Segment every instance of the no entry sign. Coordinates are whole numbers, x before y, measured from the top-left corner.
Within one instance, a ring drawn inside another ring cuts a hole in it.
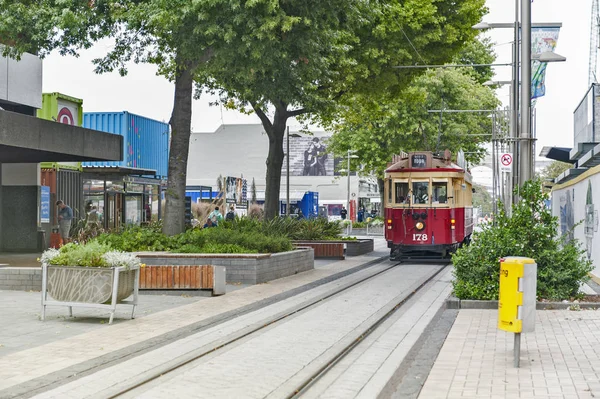
[[[504,171],[508,171],[508,172],[512,171],[513,158],[512,153],[501,153],[499,158],[500,164],[500,169]]]

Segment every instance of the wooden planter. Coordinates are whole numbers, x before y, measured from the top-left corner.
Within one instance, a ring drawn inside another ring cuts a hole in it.
[[[194,290],[207,289],[212,290],[212,295],[220,295],[225,294],[225,287],[226,269],[224,266],[202,265],[157,265],[153,266],[147,266],[141,269],[140,278],[140,289],[153,290]]]
[[[138,266],[128,269],[124,267],[98,268],[73,266],[64,266],[42,265],[42,320],[45,319],[46,306],[69,306],[69,315],[72,316],[72,307],[81,307],[100,308],[110,310],[109,324],[112,323],[117,304],[126,304],[132,306],[132,319],[138,302],[139,277],[140,271]],[[133,294],[133,301],[124,301],[124,300]]]

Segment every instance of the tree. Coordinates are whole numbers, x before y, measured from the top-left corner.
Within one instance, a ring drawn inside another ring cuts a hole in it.
[[[392,66],[419,63],[439,63],[449,61],[474,34],[471,27],[484,13],[484,0],[460,0],[449,2],[427,0],[372,2],[357,0],[342,0],[320,1],[291,0],[284,2],[261,2],[235,25],[227,25],[232,33],[227,47],[217,51],[205,70],[205,78],[199,81],[199,86],[207,90],[220,92],[228,106],[258,114],[269,140],[267,164],[265,204],[265,217],[270,218],[277,214],[284,154],[283,145],[285,128],[289,117],[299,117],[305,121],[328,123],[336,118],[339,105],[353,102],[354,94],[367,92],[396,93],[403,89],[419,72],[415,70],[396,70]]]
[[[559,161],[554,161],[542,170],[540,174],[542,181],[546,181],[553,180],[567,170],[573,167],[572,164]]]
[[[251,204],[255,204],[257,201],[257,197],[255,180],[253,177],[252,181],[251,190]]]
[[[482,215],[489,215],[493,213],[493,201],[492,197],[487,189],[483,186],[477,184],[473,184],[473,189],[475,190],[472,197],[473,208],[481,208]]]
[[[44,56],[56,48],[63,54],[77,54],[80,49],[91,47],[96,40],[105,37],[114,38],[114,46],[103,58],[95,60],[96,72],[101,73],[117,69],[124,76],[127,72],[127,63],[131,61],[156,64],[160,73],[175,84],[174,106],[170,121],[171,136],[165,218],[162,231],[170,236],[184,231],[186,173],[191,127],[191,111],[194,74],[212,56],[212,46],[218,42],[223,16],[216,5],[208,1],[194,2],[183,0],[94,0],[86,1],[70,0],[56,1],[50,0],[30,1],[0,0],[0,36],[13,47],[3,49],[5,54],[16,56],[26,51]]]

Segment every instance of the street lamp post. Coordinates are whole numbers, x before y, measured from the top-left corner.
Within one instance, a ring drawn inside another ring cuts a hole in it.
[[[290,150],[290,130],[288,125],[287,128],[287,138],[286,161],[286,216],[290,217],[290,154],[289,156]],[[296,134],[292,134],[291,137],[301,137],[300,135]]]
[[[348,213],[350,216],[349,218],[351,219],[350,205],[350,195],[351,191],[350,184],[350,179],[351,167],[350,162],[351,158],[358,158],[358,156],[354,155],[353,154],[353,150],[348,149],[347,154],[347,209]]]

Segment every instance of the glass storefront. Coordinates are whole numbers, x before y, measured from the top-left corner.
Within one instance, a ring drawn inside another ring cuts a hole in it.
[[[106,180],[84,179],[84,200],[86,213],[89,213],[95,206],[98,216],[98,220],[104,228],[117,230],[126,225],[142,225],[161,219],[160,193],[161,181],[152,179],[125,176],[121,179]]]

